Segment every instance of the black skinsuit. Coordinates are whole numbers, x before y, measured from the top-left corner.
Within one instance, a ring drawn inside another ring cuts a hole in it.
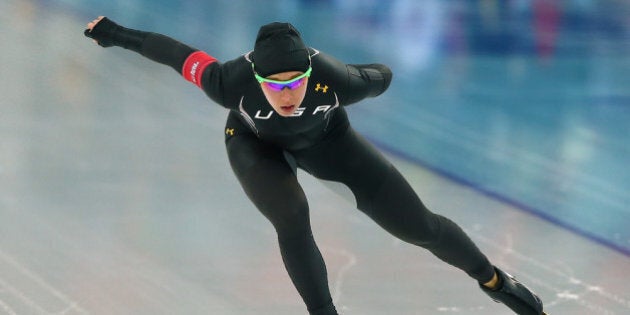
[[[247,195],[261,212],[271,221],[277,233],[283,261],[292,281],[304,300],[311,314],[337,314],[329,292],[325,264],[312,236],[309,218],[309,207],[303,191],[296,178],[295,165],[318,178],[344,183],[351,189],[357,201],[357,207],[390,233],[405,241],[425,248],[444,261],[463,270],[476,280],[483,282],[491,280],[494,271],[492,265],[458,226],[448,219],[429,211],[399,172],[376,150],[350,127],[344,107],[368,97],[379,95],[387,89],[391,80],[391,71],[383,65],[347,65],[319,51],[311,49],[313,71],[308,81],[306,96],[295,117],[282,117],[273,111],[255,79],[248,54],[222,64],[208,55],[163,35],[122,28],[105,19],[89,34],[105,46],[117,45],[138,52],[154,61],[171,66],[205,91],[214,101],[230,110],[225,131],[227,151],[232,168]]]

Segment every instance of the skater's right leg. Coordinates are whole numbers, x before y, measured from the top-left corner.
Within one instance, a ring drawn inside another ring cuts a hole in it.
[[[281,149],[262,142],[252,134],[233,136],[228,139],[226,144],[231,165],[246,194],[266,218],[270,220],[276,230],[283,261],[291,279],[306,304],[310,314],[325,315],[333,315],[337,313],[333,305],[329,289],[326,268],[322,256],[315,243],[311,230],[308,204],[304,193],[298,182],[295,174],[287,162]]]

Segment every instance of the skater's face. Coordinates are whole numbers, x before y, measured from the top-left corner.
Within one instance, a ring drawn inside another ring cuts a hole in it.
[[[289,117],[293,115],[304,99],[306,92],[307,85],[310,73],[310,67],[307,72],[295,71],[282,72],[268,76],[264,78],[257,76],[258,81],[260,82],[261,88],[267,100],[274,110],[280,115],[284,117]]]

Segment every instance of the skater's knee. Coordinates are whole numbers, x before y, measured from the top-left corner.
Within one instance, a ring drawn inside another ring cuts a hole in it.
[[[427,209],[413,189],[397,170],[392,167],[384,178],[383,177],[377,188],[371,191],[361,191],[358,195],[358,203],[361,210],[369,216],[378,224],[394,236],[406,242],[417,245],[426,246],[438,241],[440,228],[440,218],[436,215]]]
[[[292,237],[306,231],[310,231],[309,207],[306,200],[292,199],[281,202],[269,204],[265,209],[261,209],[261,211],[273,225],[279,236],[285,237]]]
[[[439,227],[427,227],[425,228],[419,228],[411,229],[407,232],[403,232],[398,235],[400,239],[408,243],[412,244],[426,248],[430,248],[434,246],[440,242],[440,231]]]

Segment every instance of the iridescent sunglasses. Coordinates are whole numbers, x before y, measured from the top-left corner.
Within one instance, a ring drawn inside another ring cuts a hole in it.
[[[268,88],[274,91],[281,91],[285,88],[292,90],[299,88],[303,84],[307,77],[309,77],[312,71],[312,67],[310,65],[307,71],[300,75],[296,77],[289,80],[283,81],[268,79],[261,76],[254,70],[254,63],[252,63],[252,68],[254,72],[255,77],[260,84],[264,84]]]

